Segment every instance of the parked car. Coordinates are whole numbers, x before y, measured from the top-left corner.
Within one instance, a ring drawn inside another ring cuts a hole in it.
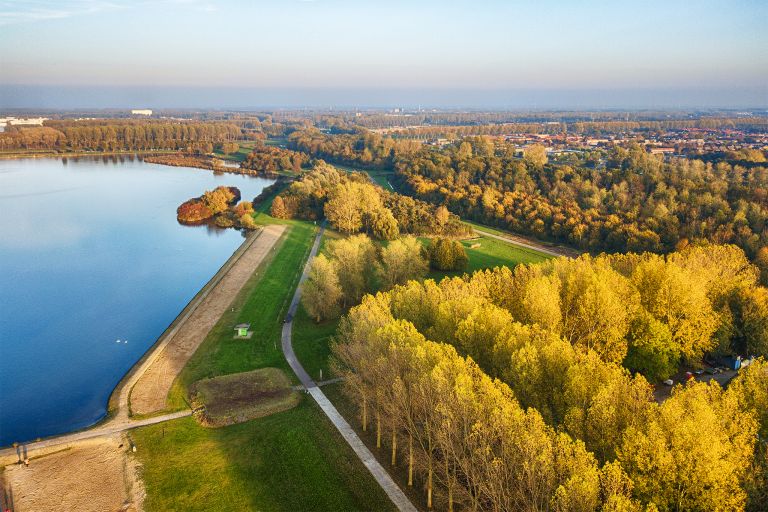
[[[665,383],[663,384],[670,386],[674,385],[674,381],[672,379],[668,379],[662,382]]]

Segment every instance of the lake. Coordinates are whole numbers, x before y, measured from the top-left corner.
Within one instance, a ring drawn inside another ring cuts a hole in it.
[[[205,226],[182,226],[176,222],[176,206],[219,185],[239,187],[245,200],[250,200],[273,181],[261,178],[145,163],[136,157],[0,160],[0,446],[83,428],[103,418],[111,390],[242,242],[244,236],[236,230],[222,230]]]

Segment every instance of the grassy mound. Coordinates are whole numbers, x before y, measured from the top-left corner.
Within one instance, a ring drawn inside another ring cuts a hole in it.
[[[278,368],[263,368],[251,371],[221,376],[197,381],[192,388],[192,401],[195,412],[195,417],[202,425],[210,427],[219,427],[247,421],[253,419],[266,416],[289,409],[297,405],[301,399],[299,393],[291,388],[290,379]]]

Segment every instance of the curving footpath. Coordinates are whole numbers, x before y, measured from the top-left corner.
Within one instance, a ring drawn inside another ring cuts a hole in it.
[[[305,388],[373,476],[400,512],[416,512],[418,511],[350,426],[307,373],[296,357],[292,345],[292,324],[301,296],[301,286],[306,279],[312,262],[318,251],[321,238],[325,229],[323,225],[316,236],[308,259],[286,315],[285,322],[283,326],[281,340],[282,350],[289,364]]]

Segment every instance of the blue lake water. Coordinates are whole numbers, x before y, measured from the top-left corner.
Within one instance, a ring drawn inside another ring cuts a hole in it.
[[[46,159],[0,160],[0,446],[65,432],[92,424],[104,417],[107,401],[116,384],[243,241],[240,231],[178,225],[174,212],[180,203],[218,185],[237,186],[248,201],[258,194],[271,180],[232,174],[215,174],[210,171],[148,164],[136,158],[81,159]]]

